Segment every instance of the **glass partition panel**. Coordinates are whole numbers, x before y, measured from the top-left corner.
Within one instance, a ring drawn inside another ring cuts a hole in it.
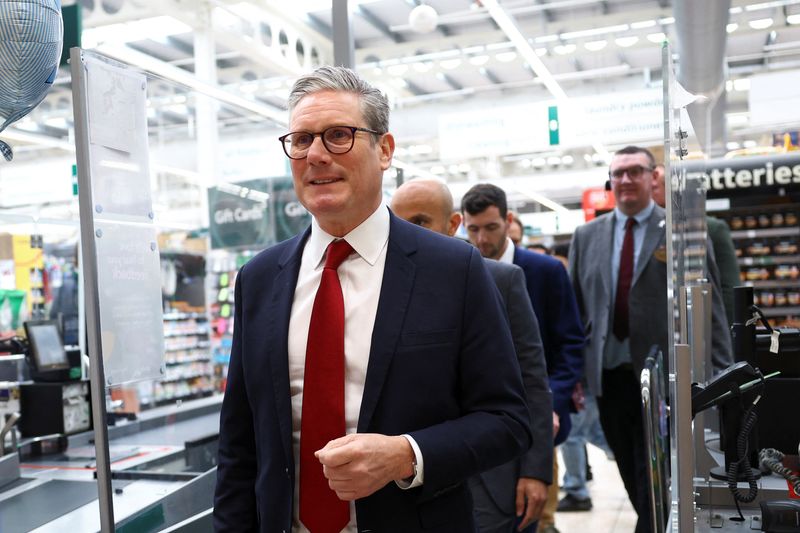
[[[305,228],[310,218],[294,195],[286,158],[276,137],[285,132],[285,110],[267,103],[197,83],[191,86],[82,50],[83,58],[120,68],[122,73],[85,100],[88,118],[108,125],[83,139],[92,150],[102,146],[103,156],[91,161],[98,170],[90,216],[93,222],[95,279],[108,289],[105,307],[99,306],[96,344],[105,355],[125,352],[122,374],[106,358],[104,378],[94,395],[106,414],[98,419],[104,431],[92,430],[86,356],[92,353],[91,332],[72,330],[72,325],[84,327],[83,296],[97,298],[97,284],[81,288],[87,265],[81,254],[81,225],[89,219],[79,213],[75,145],[69,141],[81,135],[71,128],[79,119],[71,109],[72,97],[65,82],[57,83],[45,106],[34,111],[25,127],[39,130],[38,137],[16,141],[14,166],[0,168],[4,194],[0,200],[0,221],[9,238],[0,234],[0,273],[8,280],[23,252],[40,260],[46,287],[37,293],[36,277],[28,271],[24,319],[63,316],[62,337],[79,373],[55,376],[52,381],[24,382],[31,376],[15,374],[16,389],[24,388],[21,420],[38,420],[38,425],[25,424],[20,436],[20,467],[14,481],[30,488],[13,497],[38,503],[45,511],[30,516],[14,515],[14,530],[81,531],[109,530],[112,524],[121,531],[161,531],[180,524],[192,531],[210,531],[220,405],[225,386],[233,312],[233,290],[237,270],[256,252]],[[142,101],[120,98],[119,86],[127,79],[143,79]],[[136,123],[144,126],[139,149],[145,159],[130,160]],[[5,194],[6,185],[30,182],[38,194]],[[71,299],[58,305],[56,295],[75,278],[78,283]],[[139,286],[143,270],[147,266],[147,283]],[[8,269],[3,262],[5,251],[11,249]],[[155,308],[136,304],[156,300]],[[96,483],[106,470],[108,483]]]

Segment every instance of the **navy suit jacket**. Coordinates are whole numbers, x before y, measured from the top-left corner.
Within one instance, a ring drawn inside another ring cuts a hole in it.
[[[547,363],[548,375],[553,398],[554,411],[560,416],[560,428],[555,437],[555,445],[561,444],[566,439],[571,428],[570,415],[572,408],[572,393],[575,385],[582,377],[584,361],[583,351],[585,340],[581,321],[572,285],[566,270],[560,261],[552,257],[516,247],[514,251],[513,263],[521,267],[525,274],[527,288],[539,325]]]
[[[472,504],[466,480],[471,475],[508,461],[531,446],[530,422],[516,356],[497,290],[476,248],[403,221],[392,215],[385,267],[357,431],[392,435],[409,434],[418,442],[424,461],[424,485],[404,491],[392,483],[356,502],[357,528],[363,532],[473,531]],[[287,348],[289,320],[306,233],[262,252],[241,269],[235,286],[235,325],[227,388],[222,406],[214,522],[217,531],[291,531],[295,475]]]

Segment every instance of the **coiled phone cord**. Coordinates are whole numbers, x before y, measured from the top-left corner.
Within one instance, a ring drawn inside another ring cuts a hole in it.
[[[791,470],[782,465],[784,454],[778,450],[770,448],[764,448],[759,453],[759,461],[763,469],[767,469],[789,481],[793,488],[796,494],[800,494],[800,477]]]

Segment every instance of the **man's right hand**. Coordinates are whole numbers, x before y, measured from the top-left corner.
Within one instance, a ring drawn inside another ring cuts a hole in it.
[[[553,433],[554,435],[558,434],[560,427],[560,418],[558,414],[554,411],[553,414]]]

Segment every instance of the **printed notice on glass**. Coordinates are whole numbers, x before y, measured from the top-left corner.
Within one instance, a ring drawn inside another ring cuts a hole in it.
[[[154,225],[118,223],[95,220],[95,239],[97,254],[99,307],[101,319],[101,341],[106,381],[107,386],[146,379],[159,379],[163,377],[164,367],[163,359],[164,349],[159,252],[156,243],[156,233]]]
[[[125,152],[136,152],[141,150],[141,131],[147,131],[140,122],[146,119],[146,78],[142,73],[119,68],[101,61],[86,58],[87,75],[89,132],[90,143]]]

